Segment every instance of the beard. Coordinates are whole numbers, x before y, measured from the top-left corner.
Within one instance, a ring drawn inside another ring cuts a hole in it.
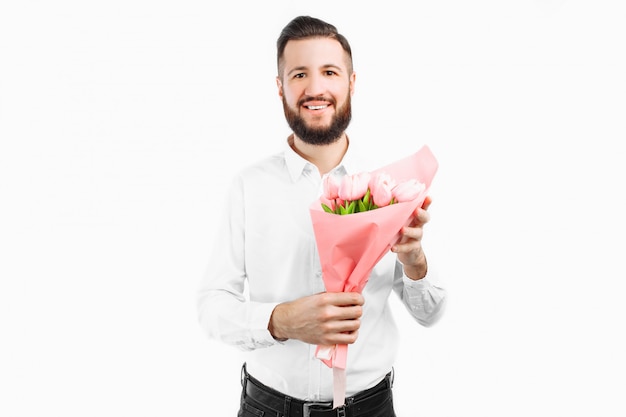
[[[296,136],[300,138],[305,143],[313,145],[328,145],[334,143],[340,138],[347,128],[351,120],[351,98],[349,93],[344,104],[341,108],[338,108],[335,114],[332,118],[329,126],[325,127],[309,127],[297,111],[290,108],[283,95],[283,107],[285,116],[288,124]],[[308,97],[298,101],[298,110],[306,101],[318,100],[330,102],[335,107],[337,102],[333,99],[328,99],[321,97],[312,98]]]

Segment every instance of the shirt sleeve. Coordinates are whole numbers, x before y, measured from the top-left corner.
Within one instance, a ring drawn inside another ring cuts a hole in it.
[[[272,313],[277,303],[252,302],[247,296],[246,285],[244,236],[245,213],[243,207],[243,181],[239,178],[233,182],[229,195],[229,199],[218,227],[208,265],[201,281],[197,294],[197,309],[200,325],[209,338],[217,340],[236,346],[242,350],[251,350],[271,346],[279,342],[274,339],[268,330],[268,324]]]
[[[404,274],[404,268],[400,262],[396,260],[394,290],[404,305],[415,320],[423,326],[430,327],[440,320],[444,312],[447,299],[447,294],[439,279],[437,273],[430,268],[426,276],[419,280],[412,280]]]

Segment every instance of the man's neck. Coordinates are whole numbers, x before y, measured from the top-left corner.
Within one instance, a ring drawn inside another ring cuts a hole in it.
[[[295,152],[305,159],[313,164],[318,168],[320,175],[324,175],[337,166],[343,158],[347,150],[349,142],[347,135],[345,133],[335,142],[328,145],[315,145],[309,144],[303,141],[295,135],[291,135],[288,140],[289,144]]]

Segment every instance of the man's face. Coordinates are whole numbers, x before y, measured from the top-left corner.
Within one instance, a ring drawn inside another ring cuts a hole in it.
[[[282,73],[277,79],[279,95],[282,99],[286,120],[296,136],[308,144],[321,145],[333,143],[343,134],[351,119],[351,95],[353,94],[355,75],[348,73],[348,56],[336,40],[325,38],[315,38],[288,42],[283,54]]]

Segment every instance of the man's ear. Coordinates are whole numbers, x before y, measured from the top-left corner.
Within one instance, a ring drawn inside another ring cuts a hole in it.
[[[278,90],[278,94],[281,99],[283,98],[283,90],[282,83],[280,79],[277,75],[276,80]]]
[[[356,78],[356,74],[357,73],[353,72],[352,73],[350,76],[350,95],[352,96],[354,94]]]

